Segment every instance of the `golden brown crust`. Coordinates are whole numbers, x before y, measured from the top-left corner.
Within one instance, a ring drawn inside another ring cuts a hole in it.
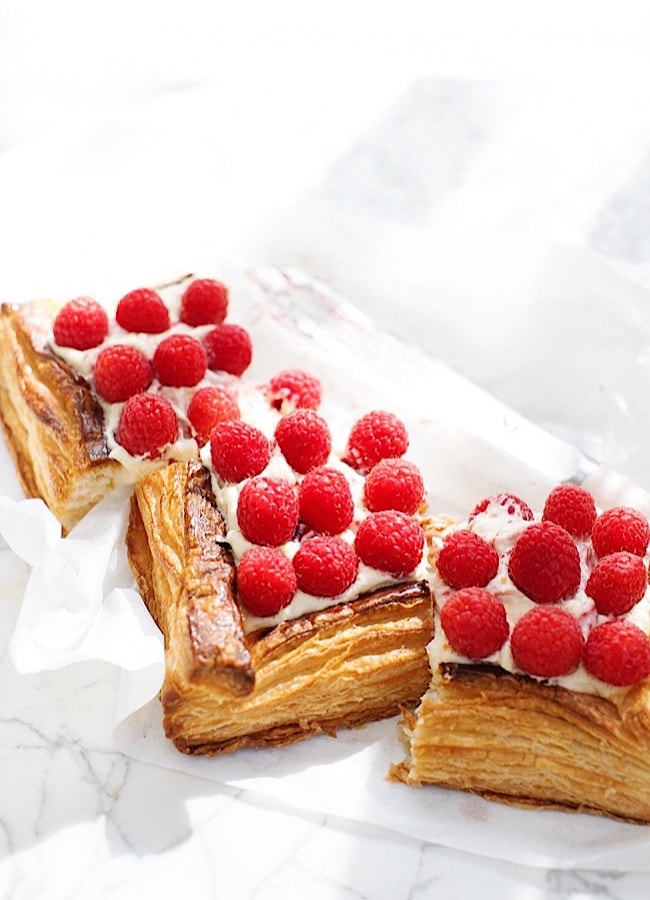
[[[408,755],[405,761],[391,770],[391,778],[413,784],[434,784],[468,791],[510,804],[596,813],[641,823],[650,823],[650,686],[647,682],[616,692],[612,699],[572,691],[488,666],[449,665],[435,676],[416,713],[404,716],[402,727]]]
[[[47,349],[47,339],[55,311],[54,305],[44,301],[16,307],[4,303],[0,308],[0,412],[8,445],[25,492],[30,496],[42,498],[67,531],[114,486],[119,465],[109,458],[104,434],[102,411],[87,382]]]
[[[188,753],[217,754],[243,747],[282,746],[321,732],[327,733],[396,714],[402,706],[415,704],[430,680],[426,647],[433,633],[430,591],[424,583],[406,583],[385,588],[357,600],[279,625],[267,631],[245,635],[234,591],[234,568],[228,547],[219,541],[223,525],[209,490],[209,475],[198,463],[172,465],[147,477],[137,486],[127,543],[130,560],[145,600],[166,638],[166,673],[161,695],[165,731],[179,749]]]
[[[140,482],[134,494],[127,538],[127,551],[143,597],[153,617],[165,637],[166,653],[173,666],[179,665],[192,681],[197,683],[206,678],[217,681],[232,694],[250,693],[254,685],[254,676],[244,634],[241,615],[234,596],[234,565],[229,548],[223,542],[223,523],[211,497],[209,474],[197,460],[186,464],[172,464]]]

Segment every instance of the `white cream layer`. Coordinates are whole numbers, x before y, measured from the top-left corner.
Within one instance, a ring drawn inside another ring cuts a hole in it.
[[[485,587],[503,601],[511,631],[523,614],[537,605],[514,586],[508,573],[509,554],[520,534],[533,523],[507,515],[507,510],[497,504],[491,504],[487,511],[474,517],[471,522],[461,522],[443,529],[434,540],[435,547],[439,550],[445,536],[457,530],[466,529],[476,533],[494,545],[499,555],[499,567],[496,575]],[[553,605],[570,613],[577,621],[585,637],[591,628],[609,618],[597,613],[594,601],[584,593],[586,582],[597,561],[590,539],[576,541],[581,561],[581,582],[575,596]],[[432,671],[437,672],[441,663],[450,662],[468,664],[472,661],[456,652],[449,643],[440,624],[439,610],[455,592],[441,579],[434,561],[431,567],[430,577],[435,603],[436,626],[435,635],[428,649]],[[590,675],[581,663],[570,675],[547,679],[537,679],[576,691],[604,696],[611,696],[622,689],[604,683]],[[623,618],[640,627],[646,634],[650,633],[650,592],[646,589],[645,596]],[[517,666],[512,656],[510,638],[501,649],[480,662],[494,665],[512,673],[525,674]]]

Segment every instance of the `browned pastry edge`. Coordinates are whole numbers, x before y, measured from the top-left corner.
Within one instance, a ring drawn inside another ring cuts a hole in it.
[[[224,527],[210,490],[208,473],[198,463],[174,464],[145,478],[136,488],[127,538],[129,557],[144,599],[165,638],[166,673],[161,695],[165,732],[184,753],[211,754],[229,752],[242,747],[283,746],[321,732],[329,733],[396,714],[401,707],[417,703],[430,679],[426,646],[434,632],[429,587],[421,582],[392,585],[355,600],[252,634],[244,634],[241,612],[235,599],[234,566],[228,546],[219,542]]]
[[[103,426],[103,412],[86,381],[48,350],[46,340],[55,312],[54,304],[43,301],[15,307],[4,303],[0,308],[0,413],[8,446],[14,460],[19,479],[27,495],[42,498],[67,531],[113,487],[119,466],[109,458]]]
[[[401,726],[408,758],[392,767],[389,778],[415,785],[434,784],[470,792],[511,805],[587,812],[644,824],[650,823],[650,686],[648,681],[616,692],[614,699],[577,692],[488,666],[447,664],[436,674],[416,713],[405,712]]]

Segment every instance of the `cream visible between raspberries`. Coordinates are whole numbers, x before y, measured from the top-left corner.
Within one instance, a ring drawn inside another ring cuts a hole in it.
[[[409,437],[400,419],[379,409],[362,415],[348,426],[346,446],[335,448],[327,419],[312,407],[299,407],[278,415],[273,431],[229,421],[214,428],[210,442],[201,452],[202,461],[212,470],[215,496],[226,523],[226,540],[232,549],[236,563],[244,565],[244,580],[240,596],[243,601],[247,631],[265,628],[402,581],[423,580],[426,576],[425,543],[420,517],[424,504],[424,485],[417,467],[399,457],[382,456],[397,450],[406,453]],[[376,421],[383,422],[382,439],[370,438],[375,461],[369,469],[365,460],[357,467],[351,465],[351,441],[364,454],[358,435],[371,432]],[[365,501],[367,480],[378,465],[382,466],[375,499],[377,508],[370,509]],[[285,559],[292,563],[291,590],[287,589],[281,575],[287,571]],[[398,435],[398,444],[387,423],[392,423]],[[275,610],[269,599],[271,592],[277,598]],[[399,485],[406,475],[406,490]]]
[[[260,386],[241,379],[252,359],[252,344],[245,329],[227,321],[228,295],[225,286],[207,279],[196,279],[177,288],[175,294],[141,287],[122,297],[112,318],[89,297],[67,303],[55,321],[54,333],[62,337],[52,348],[93,386],[103,407],[110,454],[123,464],[131,480],[172,459],[199,457],[212,473],[217,504],[226,521],[227,539],[238,567],[242,565],[240,597],[247,630],[267,627],[399,581],[425,579],[424,536],[419,516],[425,500],[422,476],[413,462],[403,459],[409,444],[407,429],[394,413],[375,409],[348,423],[345,446],[334,448],[329,424],[320,411],[322,387],[317,377],[301,369],[285,369]],[[83,333],[86,314],[89,333]]]
[[[443,662],[486,664],[578,691],[606,696],[650,676],[650,600],[648,588],[648,551],[650,527],[644,514],[625,506],[599,512],[591,494],[582,487],[561,484],[551,491],[540,515],[535,516],[529,506],[518,497],[504,493],[480,501],[464,523],[430,520],[427,526],[432,585],[439,622],[429,652],[434,673]]]
[[[106,435],[111,457],[122,463],[127,480],[133,480],[164,461],[195,458],[216,422],[248,415],[248,407],[268,404],[258,388],[240,381],[252,359],[252,342],[245,328],[228,321],[228,288],[215,279],[187,279],[161,289],[135,288],[117,301],[112,315],[91,297],[76,298],[63,306],[53,324],[53,351],[84,376],[94,389],[104,411]],[[142,394],[155,397],[155,401],[143,400]],[[221,347],[216,358],[213,346]]]

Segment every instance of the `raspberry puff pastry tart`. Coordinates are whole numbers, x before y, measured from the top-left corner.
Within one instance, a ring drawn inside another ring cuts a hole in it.
[[[391,770],[391,777],[413,785],[434,784],[469,791],[510,804],[584,811],[642,823],[650,822],[650,662],[647,552],[650,530],[645,516],[625,506],[597,513],[592,496],[581,487],[562,485],[551,491],[540,518],[519,498],[502,494],[480,503],[464,523],[431,522],[428,531],[437,634],[429,647],[433,679],[416,712],[403,715],[402,730],[408,758]]]
[[[321,732],[329,733],[393,715],[418,701],[430,679],[426,647],[433,634],[432,604],[426,573],[424,536],[419,516],[423,495],[422,479],[415,465],[401,458],[408,442],[403,425],[392,414],[376,410],[362,417],[350,430],[345,460],[333,453],[328,425],[314,409],[299,407],[281,416],[270,436],[241,421],[218,424],[202,454],[203,462],[175,463],[146,477],[136,486],[127,538],[129,557],[143,597],[165,638],[166,670],[161,696],[165,733],[182,752],[214,755],[245,747],[283,746]]]
[[[17,306],[3,304],[0,308],[0,412],[7,442],[26,494],[43,499],[67,532],[120,480],[132,481],[171,459],[198,456],[195,428],[188,416],[188,403],[198,385],[218,385],[229,390],[251,361],[250,338],[241,327],[225,322],[228,306],[227,288],[215,280],[186,278],[158,289],[136,289],[121,299],[110,312],[88,297],[75,298],[62,306],[51,301],[38,301]],[[207,416],[205,402],[196,417]]]

